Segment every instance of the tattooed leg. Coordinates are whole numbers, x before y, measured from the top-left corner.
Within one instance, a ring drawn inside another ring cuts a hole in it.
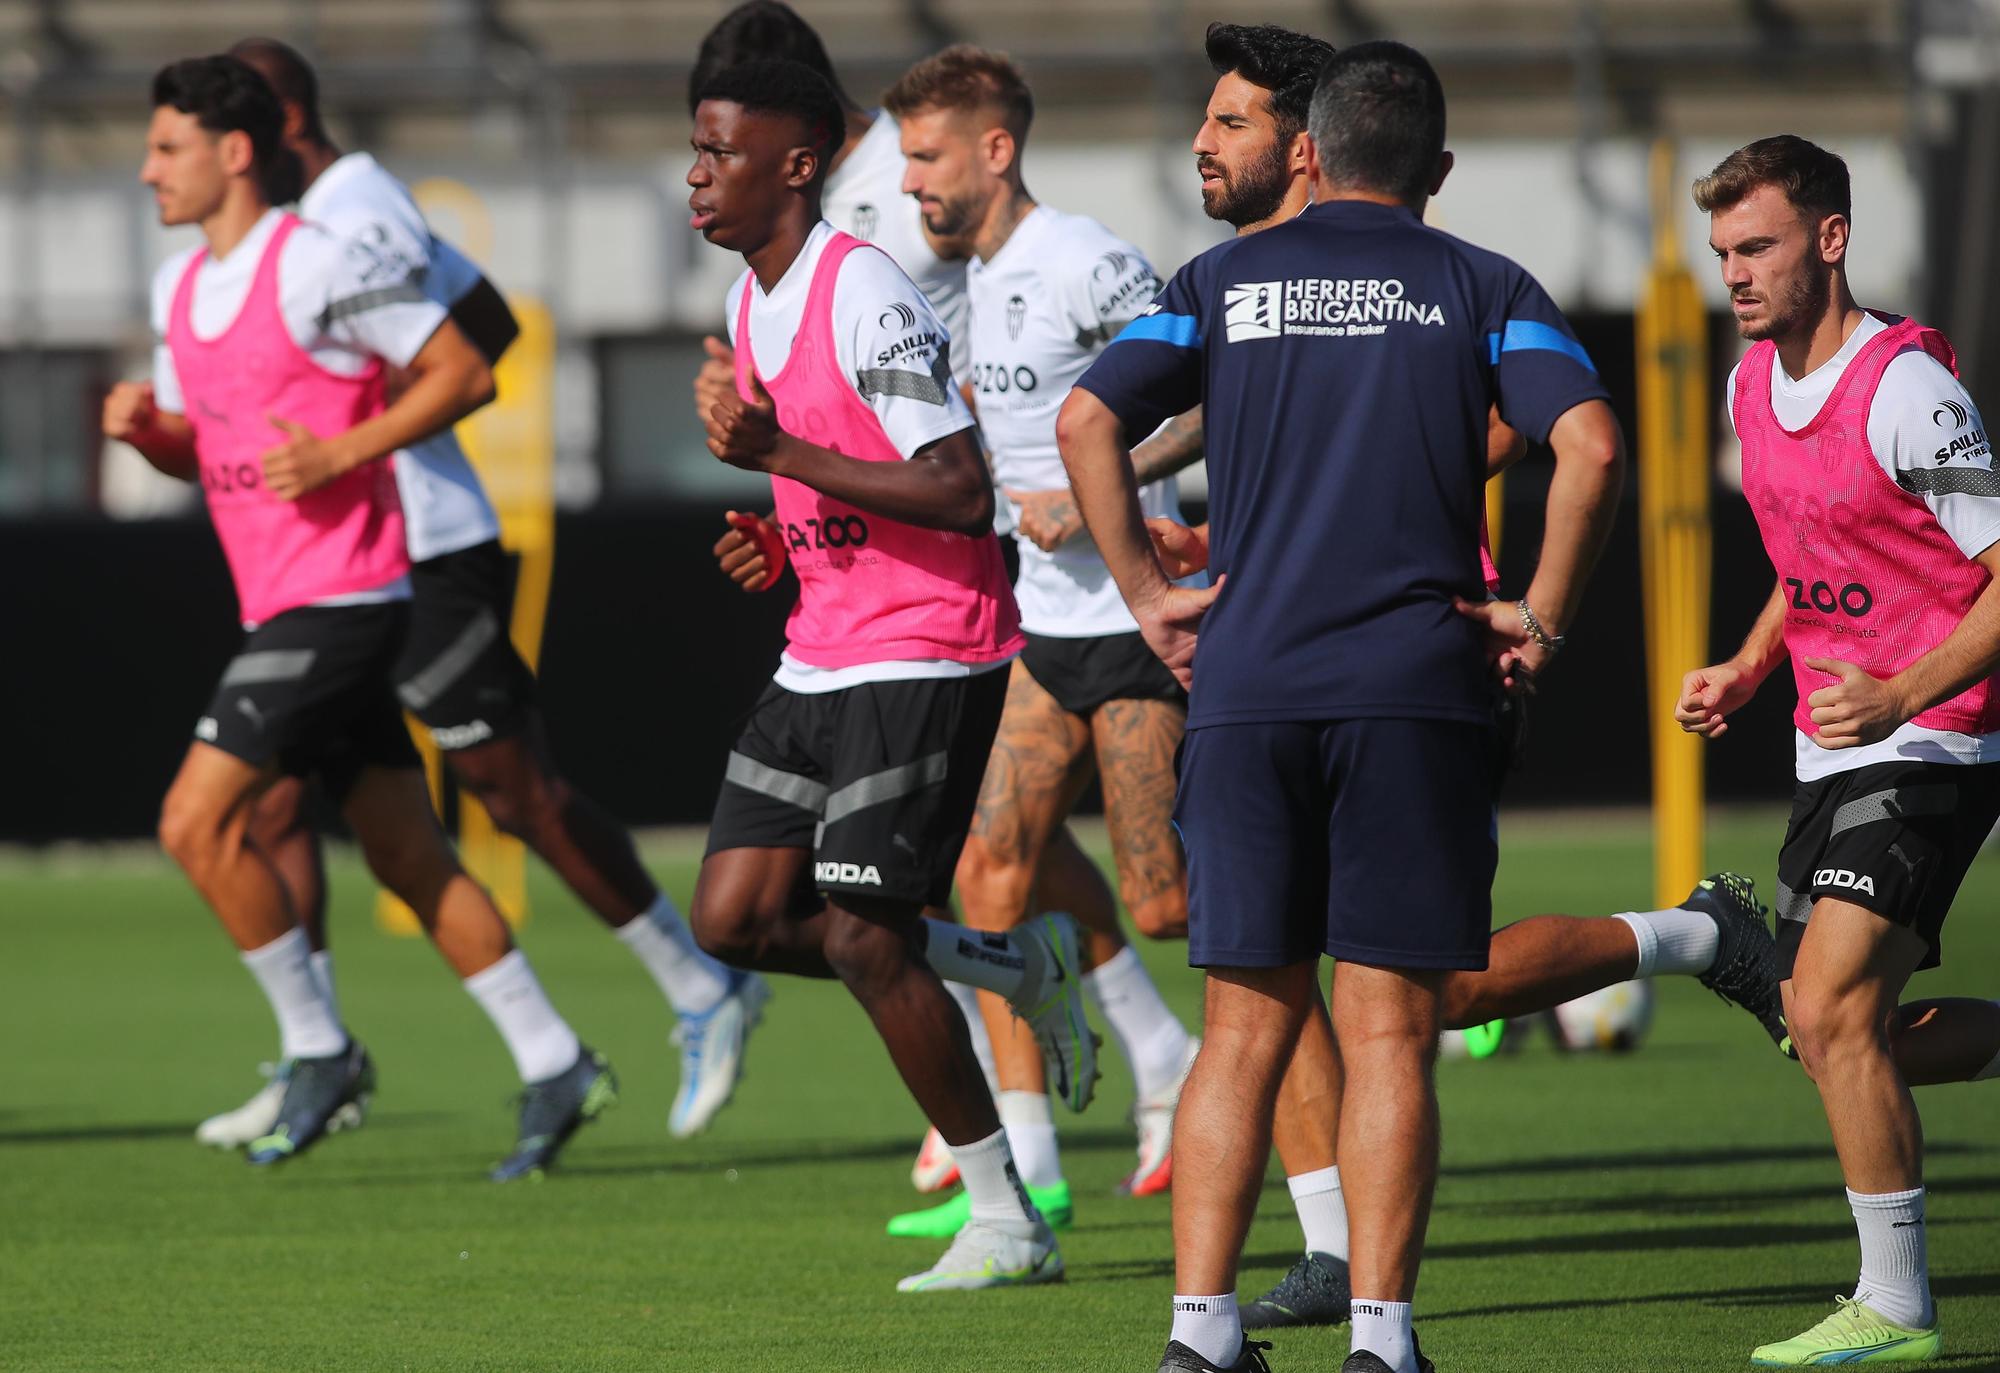
[[[1103,783],[1107,820],[1122,897],[1138,928],[1152,939],[1185,938],[1187,929],[1186,878],[1180,847],[1170,823],[1175,791],[1174,756],[1184,731],[1185,707],[1164,701],[1122,700],[1107,702],[1092,719],[1096,758]]]
[[[1090,731],[1085,722],[1063,710],[1017,660],[1011,665],[1008,694],[968,836],[955,875],[965,925],[982,930],[1009,930],[1029,917],[1041,856],[1090,777]],[[980,997],[1002,1090],[1045,1092],[1041,1056],[1033,1038],[1000,998],[983,992]]]
[[[1074,916],[1082,932],[1081,956],[1085,970],[1092,970],[1117,955],[1127,944],[1119,919],[1117,898],[1099,865],[1084,851],[1069,826],[1060,826],[1043,850],[1038,867],[1032,908],[1035,912],[1060,911]]]

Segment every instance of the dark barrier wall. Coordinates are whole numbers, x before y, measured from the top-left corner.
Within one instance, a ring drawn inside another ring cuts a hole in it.
[[[229,583],[211,532],[200,520],[123,524],[93,518],[0,524],[0,578],[9,607],[5,655],[6,783],[0,790],[0,841],[145,835],[216,676],[237,641]],[[705,818],[737,725],[775,662],[792,585],[759,597],[741,594],[719,576],[708,551],[721,526],[715,512],[650,508],[598,510],[560,520],[553,600],[544,653],[543,693],[556,754],[576,782],[633,823],[699,822]],[[1510,787],[1511,802],[1560,804],[1641,802],[1649,792],[1648,743],[1635,511],[1631,499],[1567,651],[1534,704],[1530,766]],[[1711,796],[1781,800],[1789,795],[1789,680],[1776,680],[1711,754]],[[1741,497],[1716,493],[1715,657],[1731,652],[1768,593],[1772,579]],[[1507,591],[1525,586],[1538,536],[1549,463],[1541,456],[1511,476],[1501,558]]]

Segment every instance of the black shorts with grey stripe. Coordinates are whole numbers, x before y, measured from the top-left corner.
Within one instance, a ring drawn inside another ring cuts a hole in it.
[[[1008,674],[1004,667],[965,677],[868,683],[825,693],[797,693],[773,683],[764,689],[728,761],[708,837],[708,853],[746,847],[811,849],[814,887],[930,906],[947,902],[1004,702]]]
[[[420,720],[440,748],[449,751],[523,733],[534,716],[535,679],[515,649],[509,633],[516,576],[514,560],[493,540],[414,564],[411,574],[413,597],[410,630],[394,672],[402,705]]]
[[[221,677],[209,707],[196,726],[195,737],[258,767],[273,763],[293,776],[317,775],[330,795],[340,800],[361,770],[367,766],[416,767],[418,759],[394,696],[390,672],[408,623],[408,602],[369,605],[305,607],[282,612],[252,631]]]
[[[1830,898],[1856,904],[1916,933],[1928,944],[1920,969],[1939,965],[1942,926],[1965,874],[2000,815],[2000,763],[1958,765],[1917,760],[1866,766],[1795,786],[1792,813],[1778,863],[1777,916],[1781,977],[1789,977],[1815,901]]]

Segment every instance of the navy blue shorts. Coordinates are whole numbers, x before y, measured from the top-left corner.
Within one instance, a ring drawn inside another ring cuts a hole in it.
[[[1481,970],[1487,966],[1497,839],[1493,798],[1494,726],[1436,719],[1369,719],[1323,722],[1229,724],[1189,729],[1181,751],[1175,821],[1188,857],[1190,965],[1201,967],[1278,967],[1327,956],[1390,968]]]

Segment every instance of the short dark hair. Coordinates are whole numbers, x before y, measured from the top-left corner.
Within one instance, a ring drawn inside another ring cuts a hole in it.
[[[1429,189],[1444,148],[1446,119],[1444,91],[1432,66],[1418,51],[1397,42],[1376,40],[1346,48],[1329,59],[1318,75],[1308,119],[1323,175],[1334,184],[1367,189],[1407,201],[1421,198]]]
[[[1754,141],[1728,155],[1711,173],[1694,181],[1693,192],[1697,207],[1708,212],[1730,208],[1762,184],[1776,186],[1808,222],[1814,223],[1834,213],[1851,219],[1851,191],[1848,167],[1841,157],[1797,135],[1783,134]]]
[[[1316,79],[1323,64],[1336,53],[1332,43],[1274,25],[1247,25],[1216,22],[1207,27],[1205,42],[1206,55],[1216,75],[1235,74],[1266,91],[1281,142],[1287,142],[1306,127]]]
[[[843,111],[856,106],[841,85],[819,34],[795,11],[781,0],[746,0],[720,19],[702,39],[689,79],[688,95],[690,114],[697,107],[709,82],[723,70],[754,60],[783,60],[797,63],[814,71],[830,86]]]
[[[930,109],[963,110],[986,108],[994,110],[1018,144],[1024,143],[1033,120],[1034,100],[1023,73],[1007,54],[968,44],[955,44],[915,64],[884,94],[883,107],[898,119]]]
[[[242,59],[264,76],[282,103],[300,109],[303,125],[301,133],[306,140],[322,145],[329,143],[319,106],[319,84],[315,70],[300,52],[277,39],[258,36],[240,40],[229,48],[228,55]]]
[[[269,195],[268,173],[283,160],[283,109],[276,94],[260,73],[235,56],[218,55],[180,60],[161,68],[152,83],[152,108],[170,107],[195,117],[201,128],[215,134],[242,131],[251,139],[254,166]]]
[[[805,133],[807,143],[819,154],[822,177],[844,138],[845,114],[831,86],[817,73],[801,63],[781,60],[756,60],[729,66],[711,77],[699,93],[696,104],[711,100],[738,104],[747,110],[785,115],[798,121]]]

